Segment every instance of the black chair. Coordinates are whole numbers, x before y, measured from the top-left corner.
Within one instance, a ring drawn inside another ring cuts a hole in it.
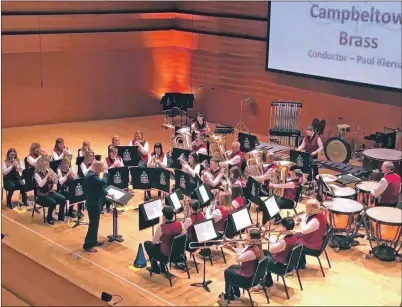
[[[281,268],[268,270],[268,272],[270,272],[277,275],[277,282],[279,279],[279,277],[281,277],[285,288],[287,299],[291,298],[289,296],[288,290],[285,279],[285,276],[289,273],[293,271],[296,271],[301,291],[303,289],[300,277],[298,270],[298,266],[300,258],[302,253],[303,245],[299,242],[294,248],[293,246],[292,252],[287,265],[285,269],[279,269]]]
[[[168,257],[166,257],[163,259],[150,259],[151,265],[153,260],[159,260],[160,264],[164,266],[166,271],[166,276],[168,277],[171,288],[172,286],[172,282],[171,275],[168,268],[168,263],[171,269],[171,263],[177,264],[180,263],[184,263],[187,274],[189,279],[190,279],[190,275],[187,264],[187,259],[185,253],[186,242],[187,238],[186,239],[186,234],[182,234],[177,236],[173,239],[173,240],[170,252]],[[152,270],[149,275],[152,276]]]
[[[231,283],[229,283],[229,290],[231,286],[231,285],[240,287],[247,291],[249,296],[250,302],[252,307],[254,307],[250,291],[250,289],[260,284],[263,286],[264,291],[267,301],[267,303],[270,303],[267,291],[265,285],[265,279],[268,263],[268,257],[265,257],[259,261],[258,264],[256,271],[250,283],[247,287],[244,287],[244,285],[238,285]],[[228,297],[227,302],[229,305],[230,301],[230,293],[228,293]]]
[[[331,225],[330,227],[327,231],[326,236],[325,234],[323,242],[321,248],[322,249],[312,252],[303,252],[305,255],[312,256],[317,258],[320,266],[323,277],[325,277],[325,274],[320,259],[321,254],[324,252],[330,269],[331,267],[331,266],[328,255],[326,251],[326,247],[327,247],[329,241],[333,234],[333,228]]]
[[[293,209],[296,216],[297,214],[296,208],[298,204],[300,201],[302,194],[302,186],[300,185],[297,190],[296,193],[296,197],[294,203],[294,207]]]
[[[35,213],[36,210],[37,212],[37,190],[38,189],[34,188],[34,202],[32,212],[32,219]],[[42,207],[44,223],[46,223],[46,217],[45,208],[44,206],[40,206]]]

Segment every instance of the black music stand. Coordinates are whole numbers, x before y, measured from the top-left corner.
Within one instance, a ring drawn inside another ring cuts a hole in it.
[[[58,173],[58,169],[60,168],[62,160],[58,160],[56,161],[51,161],[49,164],[50,168],[57,174]]]
[[[324,198],[324,194],[328,194],[332,197],[335,197],[335,195],[333,191],[326,183],[322,178],[321,175],[318,175],[317,186],[317,197],[316,195],[317,200],[321,203],[325,200]]]
[[[180,189],[183,194],[190,197],[193,192],[197,187],[197,183],[195,179],[189,174],[180,170],[175,170],[175,176],[174,174],[175,180],[175,187]]]
[[[84,202],[86,200],[84,186],[85,178],[79,178],[68,182],[68,198],[69,204],[70,206],[75,204],[78,203]],[[86,222],[81,221],[81,214],[77,214],[77,220],[74,221],[74,226],[73,224],[72,228],[76,228],[80,225],[88,225],[88,223]]]
[[[218,236],[215,225],[212,218],[208,220],[193,224],[197,240],[197,243],[204,243],[204,251],[207,247],[207,241],[209,241],[217,238]],[[211,292],[208,285],[212,283],[212,280],[206,280],[206,258],[204,255],[203,260],[203,281],[198,283],[194,283],[189,286],[202,287],[208,292]]]
[[[138,150],[137,146],[116,146],[116,147],[118,150],[118,157],[119,155],[122,159],[125,166],[136,166],[138,163]]]
[[[205,170],[208,169],[210,166],[210,161],[212,158],[211,156],[199,153],[198,154],[198,159],[200,164],[204,162],[204,161],[208,161],[206,163],[206,169],[201,164],[201,170]]]
[[[153,168],[141,167],[133,167],[129,169],[131,174],[132,179],[132,183],[133,189],[137,189],[148,190],[152,188],[152,177],[153,173],[152,172]]]
[[[165,201],[165,205],[172,207],[174,210],[175,214],[182,212],[184,208],[183,207],[182,203],[179,201],[183,200],[183,195],[180,189],[177,189],[172,193],[168,195],[166,195]]]
[[[182,167],[181,163],[178,161],[179,157],[183,154],[185,160],[188,161],[188,158],[190,154],[192,151],[187,149],[177,148],[173,148],[172,151],[171,157],[172,161],[172,165],[170,165],[170,168],[177,169],[181,169]]]
[[[244,153],[250,152],[250,151],[254,150],[257,144],[258,143],[257,138],[255,135],[239,132],[238,135],[238,141],[240,144],[240,151]]]
[[[106,199],[112,203],[113,207],[113,234],[108,236],[109,242],[117,241],[118,242],[123,242],[124,240],[121,235],[118,235],[118,216],[117,205],[125,206],[129,200],[134,196],[130,193],[116,187],[112,186],[108,186],[105,191],[106,191]]]
[[[149,171],[150,176],[151,180],[151,188],[156,189],[163,192],[168,193],[170,192],[170,180],[173,175],[171,171],[167,169],[157,167],[155,168],[150,168]]]
[[[246,185],[246,186],[243,190],[244,197],[254,203],[258,205],[260,203],[260,199],[259,195],[261,190],[261,184],[253,178],[249,176]]]
[[[243,207],[233,212],[229,213],[227,225],[225,231],[225,236],[229,238],[233,238],[236,234],[241,232],[242,230],[247,228],[253,225],[253,220],[252,222],[251,216],[247,207]]]
[[[210,202],[213,198],[214,197],[209,187],[203,184],[202,184],[194,190],[196,196],[200,203],[200,208],[203,208],[209,205]]]
[[[111,185],[120,189],[127,189],[129,184],[129,171],[127,166],[122,167],[114,168],[109,168],[108,171],[108,179],[107,186]]]
[[[152,227],[152,236],[154,236],[154,226],[160,223],[160,217],[163,216],[162,210],[163,206],[162,201],[159,199],[156,200],[152,200],[148,202],[143,203],[139,205],[139,230],[143,230]]]

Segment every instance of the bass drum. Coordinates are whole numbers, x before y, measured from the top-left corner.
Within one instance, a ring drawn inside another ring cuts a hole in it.
[[[326,158],[330,161],[344,163],[348,163],[351,157],[351,146],[343,139],[339,137],[335,136],[330,138],[325,142],[324,147],[324,151]]]

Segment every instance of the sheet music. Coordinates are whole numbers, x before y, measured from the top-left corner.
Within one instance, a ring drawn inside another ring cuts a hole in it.
[[[148,220],[151,220],[162,216],[162,201],[159,199],[156,200],[148,203],[145,203],[144,205],[144,209]]]
[[[200,185],[199,191],[203,201],[205,203],[209,201],[209,197],[206,190],[204,185],[202,185],[201,187]]]
[[[274,217],[276,215],[280,212],[280,210],[276,201],[275,197],[271,197],[264,202],[270,216],[270,217]]]
[[[177,210],[181,209],[182,206],[178,197],[176,193],[174,193],[170,195],[170,198],[173,204],[175,210]]]
[[[194,227],[195,232],[198,240],[198,242],[203,242],[214,239],[218,236],[216,232],[213,224],[213,220],[209,220],[207,221],[199,224],[195,224]]]
[[[107,193],[108,193],[107,196],[112,199],[117,200],[121,198],[121,197],[125,195],[125,193],[120,191],[113,188],[112,188],[110,189],[109,189]]]
[[[252,222],[246,206],[245,208],[234,213],[232,215],[236,230],[239,231],[246,228],[251,226],[252,224]]]

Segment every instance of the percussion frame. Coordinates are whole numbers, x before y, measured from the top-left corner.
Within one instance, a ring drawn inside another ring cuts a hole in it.
[[[353,245],[358,245],[359,242],[355,240],[358,228],[360,228],[359,223],[355,220],[354,216],[361,213],[361,211],[352,212],[348,213],[328,209],[329,219],[329,224],[333,227],[334,231],[331,239],[332,243],[330,247],[334,249],[334,251],[338,251],[340,248],[339,243],[339,239],[345,238],[346,240],[350,240],[351,245],[348,249]],[[335,228],[335,214],[344,216],[348,216],[347,228]],[[334,238],[334,237],[338,239],[336,244]],[[356,226],[352,230],[352,225]]]

